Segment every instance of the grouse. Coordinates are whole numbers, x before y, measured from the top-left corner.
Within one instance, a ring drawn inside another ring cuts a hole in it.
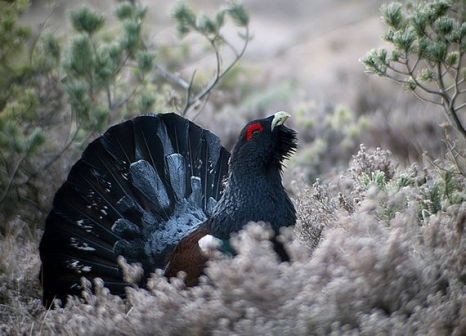
[[[276,234],[281,227],[294,225],[296,220],[295,209],[282,184],[281,175],[283,161],[296,150],[296,132],[284,125],[290,114],[281,111],[267,118],[251,121],[242,130],[231,154],[221,146],[219,138],[209,131],[174,113],[137,117],[112,127],[88,146],[80,159],[72,168],[67,179],[55,195],[52,209],[47,218],[39,249],[42,263],[40,277],[43,288],[43,304],[49,307],[56,297],[64,303],[68,295],[81,294],[81,277],[91,279],[99,276],[112,293],[125,297],[125,287],[129,285],[123,278],[123,273],[117,261],[118,256],[123,256],[129,263],[140,263],[145,271],[141,286],[155,269],[163,269],[166,277],[173,277],[180,271],[186,272],[186,285],[195,285],[203,271],[207,257],[204,249],[213,242],[218,245],[220,250],[229,248],[228,243],[231,234],[240,230],[250,221],[268,221]],[[287,257],[282,245],[273,239],[275,250],[284,261]]]

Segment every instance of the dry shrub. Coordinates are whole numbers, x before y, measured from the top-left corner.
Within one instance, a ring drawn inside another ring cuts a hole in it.
[[[466,331],[466,265],[465,201],[448,202],[448,195],[439,192],[442,208],[427,214],[422,211],[424,203],[439,177],[433,170],[397,169],[387,152],[363,149],[354,159],[350,169],[336,182],[323,181],[303,190],[298,203],[299,222],[295,230],[284,230],[281,238],[292,257],[290,262],[280,264],[268,239],[271,233],[265,224],[253,223],[233,238],[233,245],[239,253],[233,258],[217,255],[211,260],[200,286],[186,289],[182,280],[183,274],[169,281],[158,272],[152,276],[147,289],[128,288],[126,301],[112,295],[96,280],[96,290],[93,294],[88,283],[81,299],[73,298],[66,307],[35,314],[17,308],[2,330],[13,335],[29,331],[65,335],[339,335],[464,335]],[[1,252],[14,255],[34,255],[34,251],[15,248]],[[129,278],[137,278],[138,268],[124,265]],[[37,257],[26,261],[29,270],[37,266]],[[19,324],[10,323],[24,318],[24,313],[32,317]],[[37,293],[23,293],[31,300],[37,300]],[[3,276],[11,292],[12,277]],[[455,181],[464,187],[465,179],[459,175]],[[361,181],[362,175],[375,177]],[[359,202],[352,201],[357,195]]]
[[[39,263],[38,246],[35,239],[24,236],[24,232],[29,230],[29,226],[17,217],[9,226],[15,229],[8,232],[5,237],[0,235],[0,334],[3,335],[29,333],[43,313],[44,309],[42,306],[40,295],[40,287],[38,279],[39,269]]]

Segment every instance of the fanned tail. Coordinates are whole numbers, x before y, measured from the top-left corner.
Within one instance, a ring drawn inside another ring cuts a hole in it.
[[[40,244],[40,254],[42,262],[41,279],[44,291],[43,298],[45,305],[50,305],[55,297],[65,301],[67,295],[79,295],[81,291],[81,276],[92,279],[99,276],[113,293],[124,296],[126,286],[117,259],[118,255],[124,256],[128,261],[141,263],[147,276],[156,268],[163,268],[170,253],[179,241],[209,217],[212,209],[222,192],[223,180],[227,174],[229,153],[221,146],[219,138],[175,113],[138,117],[112,127],[103,135],[90,144],[80,159],[73,167],[66,181],[55,195],[52,209],[46,221],[45,231]]]

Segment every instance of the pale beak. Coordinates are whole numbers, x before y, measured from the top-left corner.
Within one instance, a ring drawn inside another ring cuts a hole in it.
[[[291,117],[292,116],[288,113],[284,111],[280,111],[276,113],[275,113],[274,117],[272,121],[271,128],[272,130],[277,126],[283,125],[289,117]]]

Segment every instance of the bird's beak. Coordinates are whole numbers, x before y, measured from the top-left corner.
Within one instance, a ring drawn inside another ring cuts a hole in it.
[[[272,121],[271,127],[272,131],[277,126],[283,125],[289,117],[291,117],[292,116],[288,113],[283,111],[278,111],[280,112],[275,113],[274,117]]]

